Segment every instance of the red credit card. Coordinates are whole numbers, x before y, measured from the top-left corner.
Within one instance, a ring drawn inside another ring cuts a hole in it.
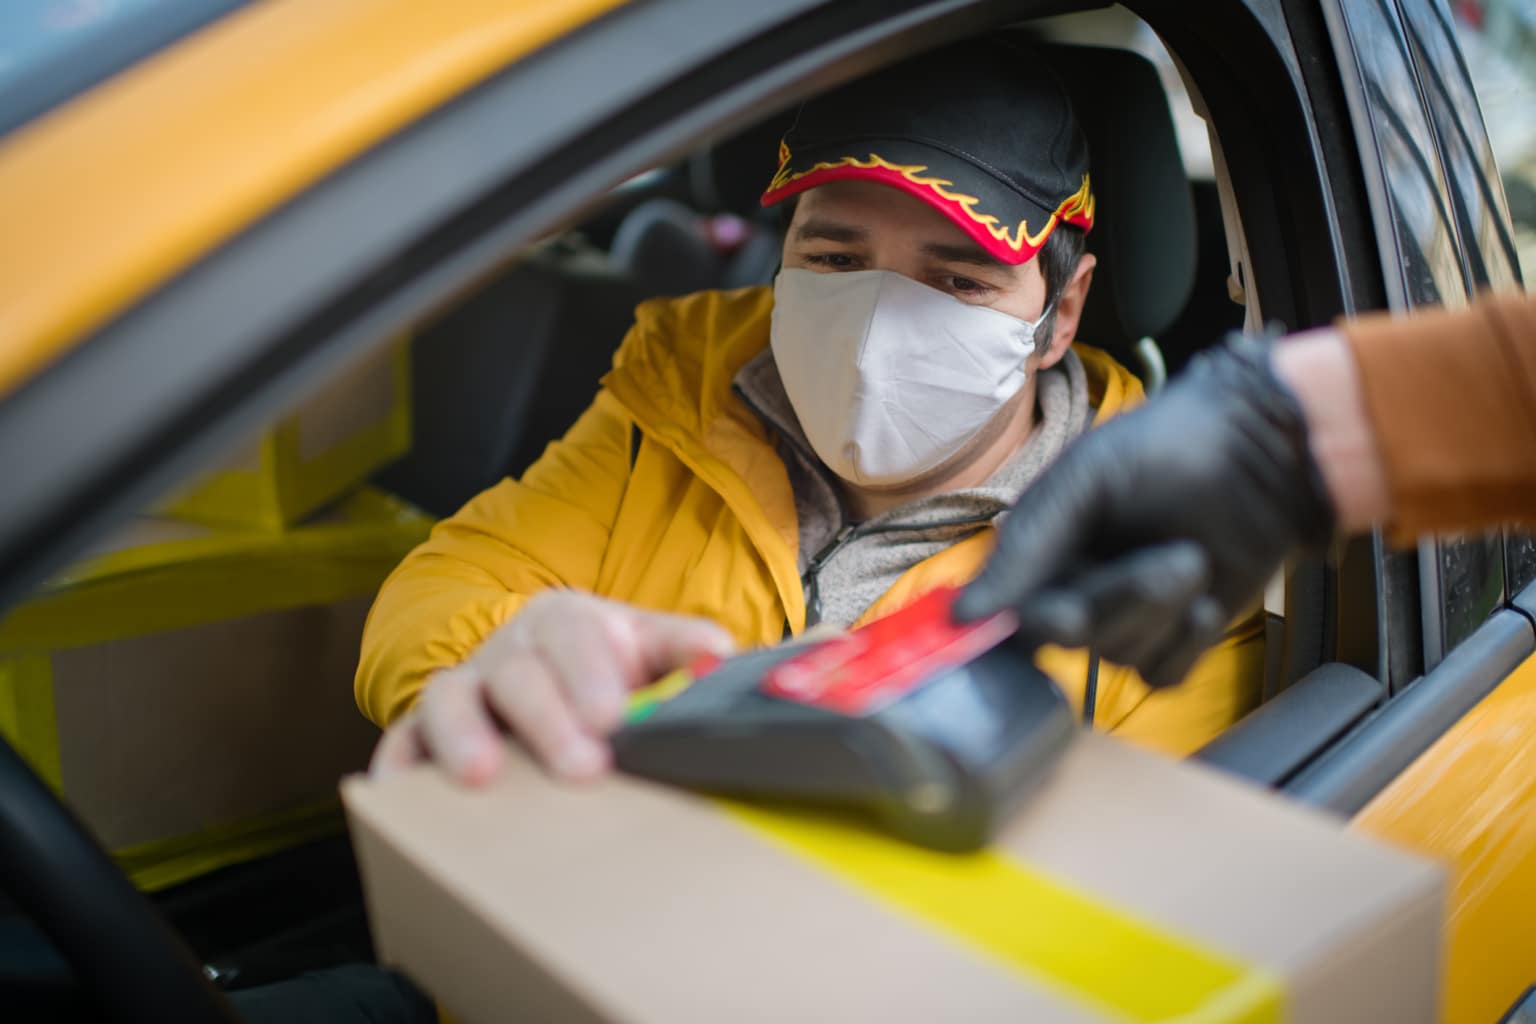
[[[936,589],[902,610],[859,629],[828,640],[774,667],[766,674],[760,687],[765,694],[854,716],[868,715],[891,703],[936,674],[975,659],[1008,637],[1016,627],[1015,617],[1006,611],[972,623],[958,624],[951,620],[950,608],[960,589],[955,586]]]

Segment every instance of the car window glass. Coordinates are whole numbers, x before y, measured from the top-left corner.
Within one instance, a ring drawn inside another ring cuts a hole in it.
[[[1480,117],[1438,12],[1428,9],[1429,0],[1367,0],[1337,5],[1349,29],[1362,87],[1364,120],[1379,156],[1385,209],[1375,209],[1389,293],[1406,305],[1464,306],[1473,287],[1485,281],[1511,283],[1515,275],[1510,247],[1499,236],[1501,212],[1496,193],[1476,182],[1491,159],[1481,131],[1460,127],[1449,141],[1442,141],[1428,111],[1436,109],[1440,122]],[[1425,667],[1432,668],[1448,651],[1473,631],[1496,608],[1504,595],[1504,555],[1500,533],[1475,538],[1426,540],[1421,548],[1419,561]],[[1413,9],[1418,19],[1410,25],[1403,12]]]
[[[71,51],[116,28],[120,17],[135,10],[154,6],[159,0],[120,0],[114,3],[103,0],[13,0],[0,7],[0,75],[18,76],[50,62],[66,59]]]
[[[1437,0],[1398,0],[1417,69],[1421,92],[1435,130],[1435,141],[1445,175],[1451,209],[1456,220],[1465,272],[1474,288],[1517,288],[1520,277],[1514,239],[1501,191],[1496,160],[1484,124],[1468,65],[1458,46],[1450,12]],[[1436,552],[1441,630],[1437,639],[1432,630],[1425,636],[1432,644],[1438,639],[1440,650],[1428,652],[1431,663],[1473,632],[1499,605],[1503,597],[1505,569],[1501,535],[1497,531],[1478,537],[1439,540]]]
[[[1497,162],[1514,230],[1514,242],[1527,288],[1536,273],[1536,116],[1531,112],[1536,111],[1536,5],[1526,0],[1482,0],[1455,4],[1453,27],[1484,117],[1489,147]]]
[[[5,133],[244,3],[249,0],[6,0],[0,4],[0,134]]]
[[[1506,575],[1511,595],[1515,594],[1536,581],[1536,537],[1530,533],[1511,529],[1505,532]]]
[[[1385,269],[1390,278],[1396,272],[1408,304],[1435,303],[1458,305],[1466,301],[1466,287],[1456,241],[1456,233],[1446,201],[1449,190],[1434,147],[1432,130],[1420,100],[1418,86],[1409,55],[1409,45],[1395,11],[1386,0],[1366,0],[1360,3],[1342,3],[1338,7],[1346,19],[1364,91],[1365,115],[1379,157],[1388,210],[1377,212],[1379,234],[1383,234]],[[1380,223],[1383,213],[1389,223]]]
[[[1497,163],[1513,229],[1513,240],[1526,288],[1536,274],[1536,116],[1531,115],[1536,109],[1536,5],[1520,0],[1482,0],[1455,4],[1453,26],[1485,119],[1489,147]],[[1505,559],[1509,590],[1513,594],[1536,580],[1536,535],[1511,529],[1505,531]]]
[[[1504,595],[1504,583],[1502,538],[1497,531],[1488,534],[1451,540],[1443,539],[1437,545],[1441,613],[1442,619],[1440,656],[1471,635],[1500,605]]]
[[[1459,47],[1450,14],[1438,0],[1402,0],[1405,27],[1415,55],[1421,86],[1434,127],[1468,267],[1474,287],[1517,288],[1519,278],[1514,238],[1503,199],[1495,156],[1483,119],[1468,64]]]

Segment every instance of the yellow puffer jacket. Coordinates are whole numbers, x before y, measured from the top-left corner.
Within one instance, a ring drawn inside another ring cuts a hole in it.
[[[798,529],[791,484],[766,427],[733,393],[732,380],[741,366],[767,346],[772,295],[767,288],[756,288],[644,303],[591,407],[518,481],[502,481],[437,526],[387,579],[368,618],[356,682],[358,706],[376,723],[386,726],[410,707],[429,673],[462,660],[537,591],[558,586],[583,589],[646,608],[709,617],[726,627],[743,647],[769,644],[804,627],[805,607],[797,563]],[[1255,617],[1204,658],[1180,688],[1151,692],[1131,670],[1104,663],[1100,670],[1095,718],[1098,726],[1164,751],[1187,754],[1256,705],[1263,673],[1262,628]],[[993,542],[988,528],[908,570],[864,615],[861,623],[890,614],[937,585],[965,582],[979,570]],[[1100,420],[1140,400],[1140,383],[1100,349],[1077,345]],[[1080,708],[1088,665],[1085,652],[1045,649],[1037,660]]]

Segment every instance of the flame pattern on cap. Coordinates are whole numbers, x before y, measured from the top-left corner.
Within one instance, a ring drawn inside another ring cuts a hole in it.
[[[781,140],[779,152],[780,166],[761,198],[761,205],[769,206],[824,181],[852,178],[881,181],[898,187],[929,202],[965,229],[968,222],[985,231],[987,238],[967,230],[987,250],[1013,264],[1025,262],[1039,250],[1058,223],[1065,222],[1089,231],[1092,227],[1096,205],[1088,174],[1083,175],[1079,190],[1062,201],[1040,229],[1031,234],[1027,218],[1011,228],[995,216],[977,211],[978,197],[955,191],[953,181],[927,174],[928,165],[900,165],[871,152],[865,160],[851,155],[831,162],[819,162],[804,171],[790,173],[790,148]]]

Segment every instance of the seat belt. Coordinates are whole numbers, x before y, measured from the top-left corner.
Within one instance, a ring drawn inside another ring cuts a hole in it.
[[[1091,729],[1094,723],[1100,660],[1099,655],[1090,649],[1089,654],[1088,669],[1083,708],[1083,724]]]

